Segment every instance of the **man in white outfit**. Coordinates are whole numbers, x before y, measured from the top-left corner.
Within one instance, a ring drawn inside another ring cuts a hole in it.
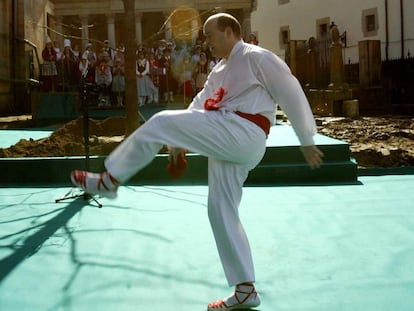
[[[207,310],[230,310],[257,307],[260,303],[260,298],[254,287],[255,278],[251,252],[247,237],[239,218],[238,209],[242,195],[242,187],[249,173],[261,160],[265,152],[266,138],[270,127],[275,121],[277,102],[289,118],[301,144],[301,149],[305,159],[312,169],[321,166],[323,154],[314,144],[313,136],[316,132],[315,122],[307,100],[300,85],[285,63],[271,52],[263,48],[242,42],[240,23],[232,16],[225,13],[219,13],[209,17],[204,24],[204,35],[213,55],[221,60],[210,73],[205,85],[186,110],[163,111],[156,114],[121,143],[108,157],[105,162],[106,172],[98,174],[75,170],[71,175],[72,183],[90,193],[110,197],[116,197],[118,186],[126,181],[152,161],[163,145],[170,146],[170,161],[172,169],[185,167],[185,149],[208,157],[208,214],[228,284],[235,287],[234,293],[228,297],[209,304]]]

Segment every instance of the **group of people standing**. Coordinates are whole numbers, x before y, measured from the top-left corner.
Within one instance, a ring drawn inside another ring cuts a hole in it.
[[[122,44],[116,49],[110,48],[108,39],[104,41],[98,53],[93,50],[91,43],[87,43],[83,51],[81,51],[78,44],[72,45],[70,39],[64,39],[64,47],[61,51],[56,41],[54,42],[47,37],[45,47],[42,51],[43,62],[41,69],[42,91],[46,92],[71,91],[77,90],[81,84],[83,82],[96,86],[96,91],[97,95],[96,102],[97,106],[110,106],[112,101],[118,105],[122,106],[125,87],[124,66],[124,47]]]
[[[158,40],[149,45],[140,45],[136,52],[136,78],[139,107],[149,104],[173,102],[175,95],[179,94],[184,97],[184,102],[190,102],[194,95],[202,89],[209,73],[217,62],[216,58],[211,55],[205,43],[198,39],[195,44],[191,45],[164,40]],[[72,91],[77,89],[82,81],[95,85],[97,89],[96,105],[100,107],[123,106],[125,101],[124,97],[125,91],[125,60],[124,56],[125,48],[123,44],[114,49],[110,45],[108,39],[103,42],[98,53],[94,51],[91,43],[87,44],[82,52],[78,44],[72,45],[70,39],[64,39],[64,47],[62,51],[56,43],[47,38],[45,47],[42,52],[43,62],[41,69],[42,87],[43,92]]]
[[[146,104],[162,102],[174,102],[174,95],[179,94],[190,101],[196,93],[202,89],[207,78],[208,74],[217,62],[217,59],[210,54],[205,44],[198,40],[195,45],[190,45],[163,40],[159,40],[152,45],[143,45],[138,48],[137,73],[138,78],[137,82],[139,98],[139,105],[142,106]]]

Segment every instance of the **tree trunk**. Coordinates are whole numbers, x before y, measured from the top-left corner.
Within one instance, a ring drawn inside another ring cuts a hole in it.
[[[135,0],[123,0],[125,13],[124,27],[124,31],[126,35],[125,50],[125,78],[126,82],[125,97],[126,123],[125,126],[126,132],[126,136],[130,135],[139,125],[138,112],[138,101],[136,79],[136,51],[137,47],[135,25]]]

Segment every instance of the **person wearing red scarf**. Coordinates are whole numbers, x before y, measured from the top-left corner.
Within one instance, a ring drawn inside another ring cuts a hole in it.
[[[186,110],[165,110],[156,114],[119,145],[107,158],[105,162],[106,171],[102,173],[93,173],[82,171],[74,171],[71,175],[72,183],[90,193],[110,197],[116,197],[118,187],[152,161],[163,145],[170,146],[170,164],[167,168],[178,177],[186,168],[185,154],[186,150],[198,153],[208,158],[208,215],[228,284],[235,287],[233,294],[223,299],[210,303],[207,307],[208,311],[244,309],[256,307],[260,304],[260,298],[254,286],[255,278],[253,262],[248,239],[239,217],[238,208],[241,201],[243,185],[249,173],[261,160],[265,152],[267,135],[274,122],[278,103],[288,116],[302,146],[301,149],[305,159],[311,168],[318,168],[322,163],[323,153],[315,146],[313,137],[316,132],[316,126],[309,104],[299,83],[282,60],[271,52],[258,46],[246,43],[241,38],[241,28],[239,22],[231,15],[224,13],[218,13],[207,18],[203,29],[206,40],[213,55],[221,60],[213,69],[209,75],[203,89],[195,96]]]
[[[42,90],[46,92],[52,91],[53,93],[56,89],[56,83],[58,74],[56,65],[57,55],[50,38],[46,38],[46,42],[45,47],[42,51],[42,55],[43,63],[41,67]]]

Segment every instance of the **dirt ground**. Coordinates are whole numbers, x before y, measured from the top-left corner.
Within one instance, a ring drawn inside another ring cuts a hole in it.
[[[53,132],[51,136],[37,140],[30,140],[22,139],[14,145],[8,148],[0,148],[0,157],[6,158],[15,157],[51,157],[85,155],[84,136],[84,119],[81,117],[77,119],[64,124],[53,125],[59,128]],[[123,140],[125,132],[124,121],[124,117],[112,117],[104,120],[89,120],[89,145],[90,155],[107,155]],[[13,120],[8,119],[0,122],[0,128],[29,128],[35,126],[34,122],[30,118]]]
[[[350,144],[351,156],[357,160],[359,167],[391,167],[414,166],[414,117],[400,116],[381,116],[377,117],[363,117],[355,119],[342,118],[317,117],[318,133],[345,141]],[[80,155],[84,155],[83,134],[83,117],[64,124],[62,124],[50,137],[38,140],[27,140],[23,139],[9,148],[0,148],[0,157],[44,157]],[[103,120],[90,120],[89,124],[90,134],[90,155],[107,155],[122,141],[125,130],[123,117],[114,117]],[[21,116],[19,117],[0,118],[0,129],[23,128],[29,128],[35,126],[30,116]]]
[[[320,134],[332,137],[349,143],[352,157],[356,159],[359,167],[391,167],[414,166],[414,118],[405,116],[382,116],[380,117],[362,117],[357,119],[343,118],[317,118],[318,130]]]

